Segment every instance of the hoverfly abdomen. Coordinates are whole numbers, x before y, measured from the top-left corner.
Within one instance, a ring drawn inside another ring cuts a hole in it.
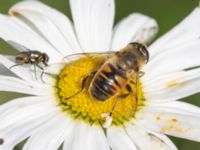
[[[104,101],[116,94],[121,88],[123,85],[120,83],[124,83],[123,81],[126,81],[127,79],[124,72],[123,71],[118,69],[113,65],[109,63],[107,63],[102,66],[102,69],[99,70],[97,74],[94,78],[92,82],[89,91],[90,89],[91,96],[95,98],[97,100]],[[120,81],[119,80],[122,81],[123,82],[118,82]]]

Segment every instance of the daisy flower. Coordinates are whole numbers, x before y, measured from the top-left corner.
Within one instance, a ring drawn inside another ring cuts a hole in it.
[[[193,105],[178,101],[177,100],[196,93],[200,91],[200,53],[199,49],[200,45],[200,7],[196,8],[180,23],[170,31],[148,47],[150,58],[148,63],[142,67],[142,71],[146,74],[139,78],[138,99],[137,103],[135,94],[131,94],[123,99],[118,99],[114,110],[112,116],[105,116],[113,107],[114,98],[113,97],[103,102],[93,100],[90,96],[88,91],[89,81],[85,84],[83,91],[67,100],[66,99],[75,93],[80,89],[83,78],[93,71],[99,68],[102,63],[105,62],[105,58],[99,57],[94,58],[72,54],[81,53],[89,53],[113,51],[117,51],[126,46],[128,43],[137,41],[142,39],[145,43],[149,43],[156,33],[158,28],[155,20],[140,13],[134,13],[125,18],[121,21],[113,28],[114,13],[114,0],[70,0],[73,23],[65,16],[56,10],[38,1],[22,1],[13,6],[9,11],[9,15],[0,14],[0,37],[6,41],[13,41],[31,50],[36,50],[47,53],[50,58],[49,65],[45,70],[46,73],[42,76],[43,81],[39,78],[35,78],[34,71],[31,65],[27,67],[23,65],[9,68],[16,64],[11,56],[0,55],[1,68],[1,72],[5,72],[7,67],[13,73],[9,75],[0,75],[0,91],[14,92],[26,94],[22,97],[14,99],[0,106],[0,150],[12,150],[19,142],[27,140],[22,150],[54,150],[61,147],[65,150],[138,150],[153,150],[157,149],[162,150],[176,150],[177,148],[166,135],[174,136],[196,141],[200,141],[200,111],[199,107]],[[40,75],[40,71],[37,67],[36,75]],[[136,89],[134,83],[131,88]],[[66,57],[70,55],[75,57]],[[19,47],[15,47],[21,51]],[[64,57],[66,61],[62,61]]]

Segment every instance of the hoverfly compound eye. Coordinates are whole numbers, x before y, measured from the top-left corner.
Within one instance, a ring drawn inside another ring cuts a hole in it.
[[[138,48],[140,44],[136,42],[131,42],[133,43],[129,43],[128,46],[131,46],[135,48]]]

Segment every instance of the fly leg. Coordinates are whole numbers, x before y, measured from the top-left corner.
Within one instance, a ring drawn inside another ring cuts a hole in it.
[[[42,73],[41,71],[40,78],[43,83],[45,83],[44,79],[43,81],[43,76],[45,72],[44,73],[44,68],[42,67],[38,64],[35,65],[40,69],[41,69]],[[45,66],[47,66],[46,63]]]
[[[37,63],[35,63],[34,66],[34,70],[36,78],[37,81],[36,68],[37,67],[42,70],[41,74],[40,75],[41,80],[44,84],[44,81],[42,77],[43,77],[44,72],[44,68],[42,67]]]
[[[36,71],[37,73],[36,68],[36,64],[34,64],[34,72],[36,80],[37,80],[37,74]]]
[[[11,65],[13,66],[9,67],[10,70],[15,67],[18,66],[20,66],[24,64],[22,63],[18,63],[20,64]]]

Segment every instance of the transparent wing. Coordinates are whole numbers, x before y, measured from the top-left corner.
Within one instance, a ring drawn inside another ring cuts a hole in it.
[[[87,53],[77,53],[66,56],[63,58],[63,61],[67,63],[68,62],[74,61],[79,59],[83,57],[89,57],[94,58],[94,59],[98,57],[102,58],[107,59],[111,57],[117,53],[112,51],[111,51],[107,51],[105,52],[101,52]]]
[[[31,50],[26,47],[16,42],[9,40],[10,41],[5,41],[14,48],[20,51],[29,51]]]

